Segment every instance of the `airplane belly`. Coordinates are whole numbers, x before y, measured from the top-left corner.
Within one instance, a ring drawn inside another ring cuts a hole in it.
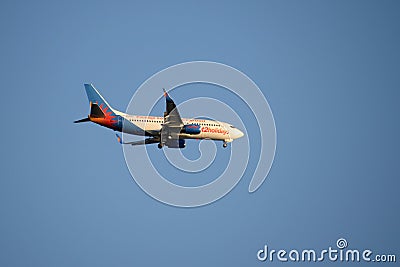
[[[182,133],[178,136],[181,138],[184,139],[206,139],[221,140],[225,140],[230,138],[228,137],[230,136],[217,133],[206,133],[202,132],[199,134],[190,134]]]

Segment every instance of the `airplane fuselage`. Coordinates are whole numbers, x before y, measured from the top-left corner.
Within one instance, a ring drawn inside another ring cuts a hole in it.
[[[158,143],[159,148],[166,146],[172,148],[185,148],[185,139],[204,139],[219,140],[224,142],[223,146],[226,147],[228,143],[244,135],[241,131],[230,124],[225,122],[196,118],[189,119],[185,118],[181,118],[175,104],[164,89],[164,94],[166,101],[166,112],[164,112],[164,117],[146,116],[131,115],[119,111],[112,108],[107,102],[91,84],[85,84],[85,88],[88,98],[90,106],[90,113],[87,118],[75,121],[77,123],[90,121],[113,130],[125,133],[149,137],[141,141],[123,142],[121,137],[117,135],[119,142],[123,144],[137,145]]]
[[[131,115],[116,111],[117,115],[115,119],[117,123],[113,124],[109,122],[113,120],[107,117],[103,118],[93,118],[89,117],[90,120],[95,123],[114,130],[135,135],[145,136],[150,135],[155,135],[161,131],[164,121],[164,117]],[[230,142],[234,139],[241,137],[243,134],[233,126],[227,123],[218,121],[202,119],[192,119],[182,118],[184,125],[191,125],[195,124],[200,126],[200,133],[196,134],[180,133],[178,138],[185,139],[210,139]]]

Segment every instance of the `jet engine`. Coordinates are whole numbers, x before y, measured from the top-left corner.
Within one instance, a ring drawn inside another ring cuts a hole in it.
[[[201,130],[201,128],[199,124],[186,124],[188,125],[184,125],[182,129],[182,132],[188,134],[200,134]]]

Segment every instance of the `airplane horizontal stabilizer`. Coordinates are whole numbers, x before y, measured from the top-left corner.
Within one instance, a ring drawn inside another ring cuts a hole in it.
[[[74,123],[75,123],[89,122],[91,120],[87,117],[88,118],[84,118],[79,120],[74,121]]]

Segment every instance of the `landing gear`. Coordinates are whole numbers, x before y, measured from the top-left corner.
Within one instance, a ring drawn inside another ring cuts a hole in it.
[[[224,142],[223,144],[223,148],[226,148],[227,146],[227,142]]]
[[[158,145],[159,150],[160,148],[161,150],[163,146],[160,142]]]

